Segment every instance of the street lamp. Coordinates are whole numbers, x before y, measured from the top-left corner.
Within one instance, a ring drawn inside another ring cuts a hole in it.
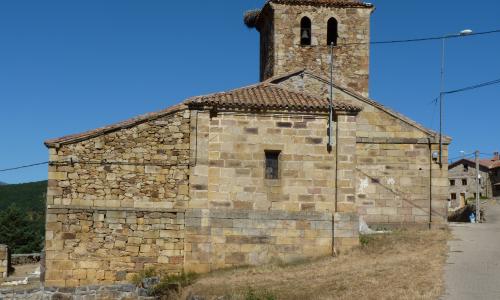
[[[445,79],[445,40],[449,38],[453,38],[470,35],[474,32],[470,29],[466,29],[461,31],[457,34],[448,35],[441,37],[442,43],[442,48],[441,71],[441,75],[440,94],[439,98],[440,106],[440,122],[439,145],[439,163],[442,168],[443,165],[443,103],[445,91],[445,84],[444,86]]]

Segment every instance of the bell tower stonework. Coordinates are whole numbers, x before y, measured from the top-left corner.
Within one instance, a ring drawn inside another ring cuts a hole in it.
[[[260,77],[263,82],[271,77],[283,75],[299,69],[306,69],[318,75],[326,78],[330,78],[330,45],[334,43],[334,79],[337,84],[354,90],[364,96],[368,96],[369,90],[369,66],[370,16],[374,9],[373,5],[354,0],[268,0],[261,10],[248,12],[245,16],[245,22],[248,27],[257,29],[260,33]]]

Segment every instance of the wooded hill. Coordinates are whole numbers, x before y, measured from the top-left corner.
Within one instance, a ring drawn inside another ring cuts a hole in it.
[[[47,181],[10,185],[0,185],[0,244],[7,244],[11,249],[13,253],[27,253],[38,252],[42,250],[43,245],[45,217],[45,206],[47,186]]]

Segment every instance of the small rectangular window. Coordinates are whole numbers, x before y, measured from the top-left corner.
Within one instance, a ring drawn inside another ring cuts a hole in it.
[[[455,186],[455,180],[450,180],[450,186]]]
[[[467,185],[467,179],[462,179],[462,185],[465,186]]]
[[[456,193],[452,193],[451,195],[451,199],[454,200],[458,199],[457,198],[457,194]]]
[[[464,172],[468,172],[469,168],[469,166],[465,164],[463,165],[464,169]]]
[[[279,161],[280,151],[265,151],[265,178],[268,179],[279,179]]]

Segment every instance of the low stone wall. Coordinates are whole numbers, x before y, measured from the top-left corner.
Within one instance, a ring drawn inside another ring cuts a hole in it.
[[[11,255],[11,263],[13,266],[18,265],[33,264],[37,263],[41,261],[41,254],[39,253],[32,253],[30,254],[15,254]]]
[[[10,264],[9,257],[9,250],[7,246],[5,245],[0,245],[0,281],[1,281],[8,276],[8,272]]]
[[[154,267],[174,273],[182,272],[184,256],[184,212],[164,211],[110,209],[57,209],[49,208],[47,214],[45,263],[46,267],[45,285],[51,287],[71,287],[95,284],[110,284],[130,282],[134,275],[140,271],[150,267]]]
[[[276,260],[287,262],[299,259],[332,255],[332,213],[308,212],[262,211],[246,211],[214,209],[210,210],[193,209],[186,212],[185,270],[202,273],[217,269],[239,266],[264,264]]]
[[[91,286],[75,288],[47,288],[13,291],[10,289],[0,289],[0,299],[22,299],[37,300],[41,299],[48,300],[56,300],[98,299],[107,299],[111,300],[118,299],[135,299],[142,300],[157,299],[153,297],[149,297],[146,289],[138,288],[133,285],[127,284],[122,285],[98,286]]]

